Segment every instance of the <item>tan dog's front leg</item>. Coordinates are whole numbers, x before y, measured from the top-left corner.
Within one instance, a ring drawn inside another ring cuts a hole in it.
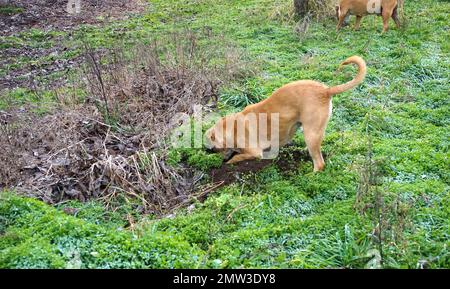
[[[232,164],[240,162],[246,160],[250,160],[254,159],[261,158],[262,154],[263,153],[259,150],[248,150],[240,154],[238,154],[234,156],[229,160],[225,163],[228,164]]]
[[[231,159],[225,163],[228,164],[232,164],[240,162],[246,160],[255,159],[255,156],[250,154],[239,154],[234,156]]]

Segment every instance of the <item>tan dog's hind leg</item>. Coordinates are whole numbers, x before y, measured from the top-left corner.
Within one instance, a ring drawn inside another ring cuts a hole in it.
[[[360,26],[360,23],[362,19],[362,16],[358,16],[357,14],[356,19],[354,30],[359,30]]]
[[[325,131],[329,118],[331,115],[331,101],[330,104],[323,106],[319,109],[315,111],[316,113],[314,117],[306,119],[302,122],[303,126],[304,137],[308,150],[313,161],[314,167],[314,172],[321,171],[325,168],[325,163],[322,156],[321,151],[321,144],[324,137]]]

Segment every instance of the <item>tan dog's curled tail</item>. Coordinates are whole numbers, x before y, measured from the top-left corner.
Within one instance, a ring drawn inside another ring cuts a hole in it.
[[[360,57],[358,56],[352,56],[348,58],[345,61],[340,64],[339,69],[343,68],[342,67],[342,66],[347,65],[353,63],[358,65],[358,72],[355,78],[350,81],[346,83],[328,88],[328,94],[331,96],[341,93],[350,89],[356,86],[361,83],[364,79],[366,75],[366,64],[364,60]]]

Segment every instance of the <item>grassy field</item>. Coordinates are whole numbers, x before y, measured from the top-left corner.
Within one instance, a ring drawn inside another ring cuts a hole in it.
[[[327,166],[324,172],[312,173],[312,161],[298,163],[294,169],[286,171],[274,164],[214,192],[203,202],[198,202],[188,208],[182,208],[163,218],[137,215],[129,203],[116,210],[108,210],[101,201],[80,202],[72,201],[54,206],[7,191],[0,194],[0,267],[7,268],[329,268],[450,268],[450,209],[448,148],[449,144],[449,95],[450,65],[449,20],[450,2],[405,0],[405,25],[397,30],[391,20],[389,32],[381,34],[381,18],[365,17],[359,32],[346,27],[338,35],[335,31],[335,19],[312,20],[306,33],[295,31],[296,24],[279,5],[291,1],[247,0],[213,0],[163,1],[153,0],[143,15],[102,26],[81,26],[70,35],[64,32],[32,30],[3,38],[0,48],[21,47],[51,47],[61,36],[70,48],[56,57],[68,59],[80,54],[76,38],[79,34],[95,48],[107,47],[119,41],[127,45],[188,28],[194,31],[210,31],[243,50],[255,66],[245,68],[254,72],[250,76],[221,89],[220,108],[222,113],[240,109],[244,103],[267,97],[279,86],[296,79],[314,79],[331,86],[347,81],[356,72],[348,67],[343,73],[335,73],[339,63],[351,55],[360,55],[366,60],[368,67],[367,79],[358,88],[333,97],[333,112],[323,146]],[[33,102],[43,115],[55,99],[54,91],[48,90],[39,99],[27,88],[18,88],[1,95],[0,111]],[[16,61],[0,69],[0,78],[15,67],[48,61],[48,55],[35,59],[19,56]],[[294,140],[294,148],[305,148],[303,136],[299,131]],[[66,208],[77,208],[75,216],[65,213]],[[135,222],[129,227],[129,215],[134,216]]]

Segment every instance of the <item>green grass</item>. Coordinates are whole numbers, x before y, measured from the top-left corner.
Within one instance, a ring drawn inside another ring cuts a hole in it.
[[[388,268],[416,268],[419,261],[432,268],[450,268],[450,198],[448,182],[449,74],[450,68],[448,35],[442,32],[450,25],[447,15],[450,3],[441,1],[406,1],[407,25],[398,31],[390,22],[391,31],[381,35],[381,19],[376,17],[376,30],[370,17],[364,18],[360,32],[347,27],[338,34],[334,32],[334,18],[312,23],[307,34],[300,39],[293,33],[293,25],[267,17],[276,3],[268,0],[231,1],[227,0],[203,1],[152,1],[148,13],[139,17],[98,28],[86,26],[77,31],[96,47],[109,46],[121,37],[132,43],[188,27],[199,32],[206,26],[242,48],[259,63],[257,74],[242,81],[238,87],[224,88],[221,98],[223,114],[268,96],[277,87],[296,79],[315,79],[332,86],[352,78],[355,69],[346,68],[343,73],[334,73],[340,62],[354,54],[361,55],[368,63],[368,75],[363,85],[333,98],[333,112],[323,146],[327,167],[323,173],[313,174],[311,162],[298,163],[298,169],[287,172],[273,166],[211,194],[204,203],[196,203],[193,210],[179,209],[173,218],[156,219],[152,216],[143,217],[135,229],[126,228],[126,214],[137,215],[133,206],[125,206],[122,212],[111,213],[99,203],[71,203],[52,208],[37,201],[4,193],[0,205],[0,267],[64,267],[103,268],[107,267],[272,268],[313,268],[336,267],[358,268],[382,266]],[[376,226],[372,197],[367,198],[368,209],[362,214],[355,208],[360,174],[367,155],[369,136],[373,146],[373,156],[379,163],[380,181],[374,188],[382,193],[389,208],[389,218],[392,227],[386,228],[382,249],[383,263],[377,262],[380,247],[372,234]],[[214,156],[207,156],[201,151],[187,151],[171,155],[175,163],[185,154],[193,166],[205,169],[218,163]],[[63,207],[78,207],[78,213],[72,217],[62,213]],[[34,42],[39,33],[30,32],[34,37],[23,37],[24,45]],[[300,133],[294,138],[296,146],[304,147],[303,137]],[[17,102],[34,100],[17,93]]]

